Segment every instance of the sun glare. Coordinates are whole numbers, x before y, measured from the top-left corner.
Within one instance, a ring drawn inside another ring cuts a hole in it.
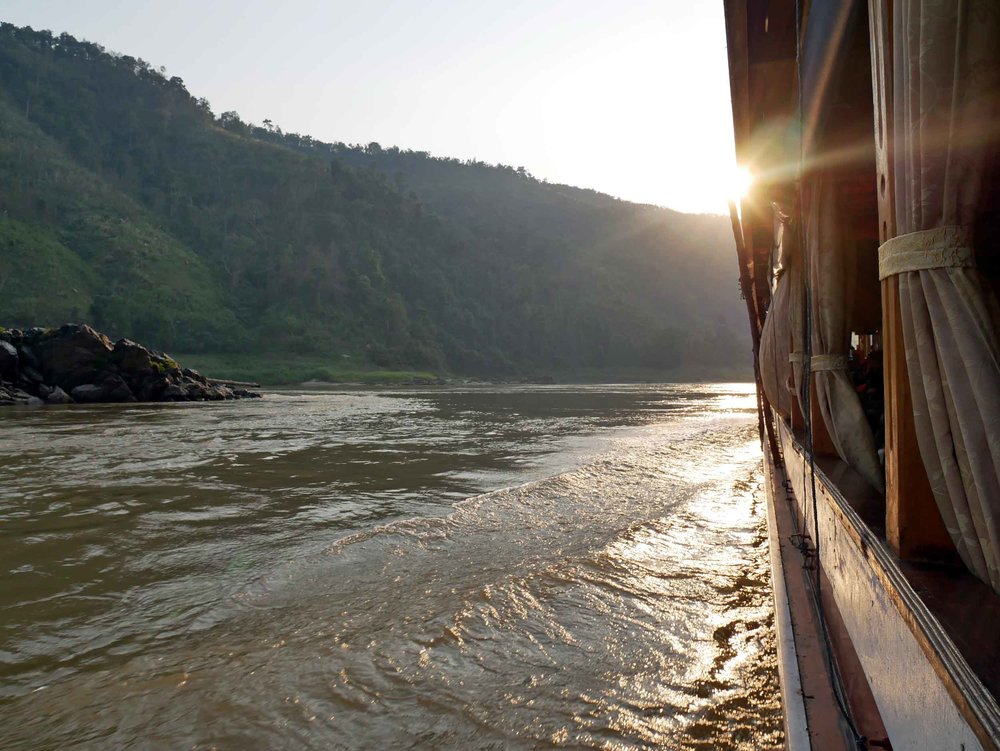
[[[727,188],[728,198],[735,201],[739,201],[747,196],[753,183],[753,176],[746,168],[735,168],[730,175]]]

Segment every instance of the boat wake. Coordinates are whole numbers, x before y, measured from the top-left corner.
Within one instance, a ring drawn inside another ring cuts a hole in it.
[[[235,587],[227,600],[196,615],[181,632],[163,633],[164,649],[59,682],[0,706],[6,720],[0,737],[5,747],[83,747],[294,748],[537,748],[542,747],[755,749],[780,745],[781,723],[777,696],[759,445],[745,415],[723,415],[645,427],[616,438],[605,453],[580,468],[544,480],[470,498],[443,517],[402,520],[354,534],[281,563]]]

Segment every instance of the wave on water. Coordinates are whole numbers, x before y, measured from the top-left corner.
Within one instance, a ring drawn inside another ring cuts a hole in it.
[[[228,601],[195,617],[184,634],[154,654],[140,654],[111,669],[80,674],[0,707],[7,717],[0,738],[12,747],[60,747],[71,742],[87,747],[178,748],[653,748],[756,749],[781,746],[781,717],[777,690],[759,445],[746,415],[721,415],[649,426],[618,436],[601,456],[570,472],[462,501],[448,515],[397,521],[346,536],[321,550],[286,561],[241,584]]]

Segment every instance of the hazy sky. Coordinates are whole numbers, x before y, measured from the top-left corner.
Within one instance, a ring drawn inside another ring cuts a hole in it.
[[[723,212],[734,163],[722,0],[505,0],[354,0],[0,0],[0,19],[98,42],[111,50],[140,57],[182,78],[193,95],[207,97],[216,113],[235,109],[244,119],[259,123],[267,117],[286,131],[306,133],[323,140],[394,145],[450,156],[525,166],[535,176],[686,211]]]

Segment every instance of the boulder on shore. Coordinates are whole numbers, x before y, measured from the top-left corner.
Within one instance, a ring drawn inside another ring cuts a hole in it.
[[[20,360],[17,349],[13,345],[8,342],[0,340],[0,378],[15,378],[19,368]]]
[[[56,386],[44,397],[47,404],[66,404],[73,403],[73,399],[64,391],[60,387]]]
[[[0,329],[0,405],[24,405],[110,402],[201,401],[246,398],[258,398],[260,394],[219,384],[188,368],[181,368],[170,356],[150,350],[131,340],[123,339],[113,342],[106,336],[86,325],[67,324],[58,328]]]

